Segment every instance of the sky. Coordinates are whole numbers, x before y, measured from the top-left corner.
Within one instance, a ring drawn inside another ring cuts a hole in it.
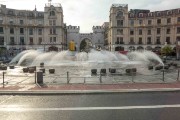
[[[109,20],[109,11],[112,4],[128,4],[128,9],[148,9],[152,11],[164,10],[171,9],[180,8],[180,0],[52,0],[52,3],[59,3],[63,6],[64,21],[67,25],[80,26],[80,32],[83,33],[87,33],[92,32],[92,27],[95,26],[99,26],[103,25],[104,22],[108,22]],[[48,0],[0,0],[0,4],[5,4],[7,8],[19,9],[28,10],[34,10],[36,4],[37,11],[44,11],[45,2],[46,3],[48,3]]]

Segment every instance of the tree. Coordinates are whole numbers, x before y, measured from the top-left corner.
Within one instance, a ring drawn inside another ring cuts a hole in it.
[[[164,46],[161,50],[161,52],[163,55],[164,53],[166,57],[167,56],[170,55],[173,51],[172,47],[168,45]]]

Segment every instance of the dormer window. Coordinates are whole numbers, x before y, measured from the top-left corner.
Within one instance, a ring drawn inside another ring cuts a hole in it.
[[[157,12],[157,13],[158,18],[161,14],[160,12]]]
[[[50,11],[50,16],[55,16],[55,11]]]
[[[172,11],[167,11],[167,15],[171,15],[172,13]]]
[[[139,17],[143,17],[143,13],[139,13]]]
[[[134,17],[134,14],[132,13],[131,12],[130,17]]]
[[[8,14],[12,15],[14,13],[12,12],[14,11],[10,10],[9,9]]]
[[[153,16],[153,13],[148,13],[148,16],[151,17]]]

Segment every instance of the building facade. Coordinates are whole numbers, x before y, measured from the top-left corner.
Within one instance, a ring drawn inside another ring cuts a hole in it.
[[[121,51],[126,50],[126,51],[142,49],[153,50],[160,50],[160,48],[167,44],[168,44],[174,48],[176,45],[177,41],[180,41],[180,9],[176,9],[160,11],[150,12],[152,11],[148,10],[135,9],[128,11],[128,5],[126,4],[113,4],[111,8],[110,9],[108,37],[108,46],[109,50],[114,51]]]
[[[8,50],[17,51],[25,49],[42,49],[46,50],[53,46],[57,49],[60,50],[66,49],[66,44],[67,46],[66,39],[66,32],[64,23],[63,18],[63,10],[60,4],[46,4],[43,12],[41,11],[37,11],[36,8],[32,11],[20,10],[10,9],[3,5],[0,6],[0,47],[6,47]]]

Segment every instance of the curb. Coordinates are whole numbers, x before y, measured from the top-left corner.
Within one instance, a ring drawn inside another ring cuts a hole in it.
[[[180,88],[159,88],[155,89],[120,89],[114,90],[116,89],[102,90],[51,90],[53,91],[49,90],[42,90],[44,91],[40,90],[26,91],[9,91],[11,90],[4,91],[0,91],[0,95],[53,95],[70,94],[104,94],[113,93],[111,94],[116,93],[140,93],[157,92],[176,92],[180,91]]]

